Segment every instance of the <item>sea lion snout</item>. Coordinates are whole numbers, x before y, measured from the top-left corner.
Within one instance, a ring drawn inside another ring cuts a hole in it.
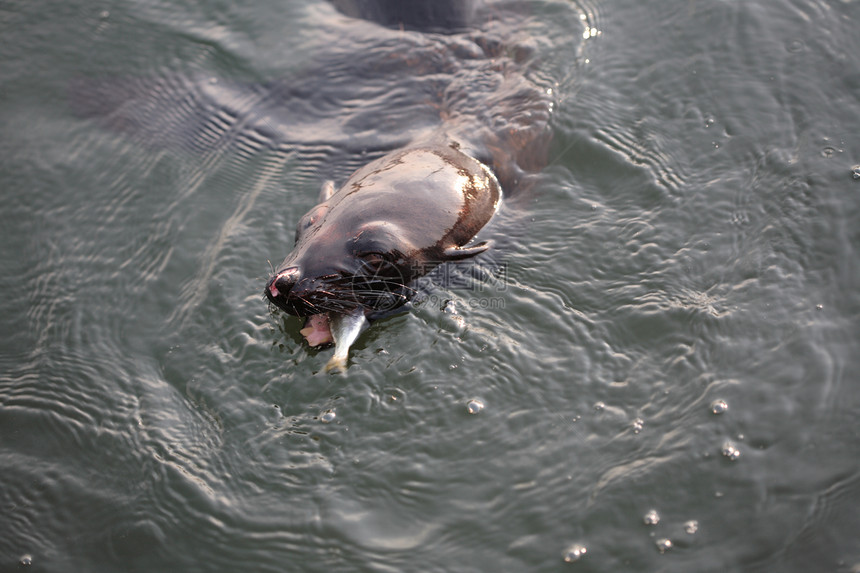
[[[352,275],[341,272],[315,273],[299,264],[280,269],[269,279],[263,294],[271,303],[289,314],[300,317],[306,317],[331,311],[344,313],[350,311],[361,305],[352,292]]]
[[[271,277],[267,285],[266,289],[270,299],[282,296],[286,297],[298,281],[300,276],[299,268],[294,267],[290,267],[280,271]]]
[[[264,292],[267,299],[273,304],[288,313],[297,316],[305,316],[319,312],[307,298],[314,282],[303,278],[303,274],[297,266],[291,266],[279,270],[269,279]]]

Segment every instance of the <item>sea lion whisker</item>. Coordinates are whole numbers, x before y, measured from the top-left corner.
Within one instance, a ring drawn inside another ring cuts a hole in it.
[[[311,302],[306,298],[300,295],[296,295],[297,298],[310,307],[317,309],[318,307]]]
[[[359,283],[370,285],[376,284],[393,285],[405,288],[411,288],[405,283],[401,282],[395,278],[375,276],[376,277],[353,277],[353,283]]]
[[[353,301],[334,298],[332,299],[328,299],[318,305],[327,311],[336,312],[342,312],[346,310],[352,310],[357,304]]]
[[[392,280],[388,281],[384,281],[383,284],[389,286],[393,285],[406,290],[412,291],[414,294],[417,290],[406,284]]]
[[[384,292],[366,291],[362,293],[357,293],[362,297],[369,301],[377,302],[382,301],[386,301],[393,297],[403,301],[408,300],[409,297],[400,293]]]

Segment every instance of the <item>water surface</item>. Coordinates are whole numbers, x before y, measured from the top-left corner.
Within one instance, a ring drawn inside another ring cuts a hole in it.
[[[358,341],[347,376],[320,373],[330,353],[302,346],[298,321],[270,311],[260,295],[270,270],[290,249],[295,221],[313,205],[323,179],[337,179],[439,119],[425,91],[459,76],[412,74],[389,57],[469,44],[467,36],[429,37],[345,18],[324,2],[168,3],[139,0],[131,3],[13,2],[0,7],[0,175],[2,247],[0,363],[0,570],[48,571],[852,571],[860,567],[859,391],[853,382],[860,339],[860,194],[860,76],[857,2],[564,2],[547,0],[516,3],[522,22],[506,25],[514,44],[530,49],[529,79],[555,97],[550,160],[529,192],[512,197],[487,235],[498,241],[489,278],[470,287],[438,275],[412,312],[378,323]]]

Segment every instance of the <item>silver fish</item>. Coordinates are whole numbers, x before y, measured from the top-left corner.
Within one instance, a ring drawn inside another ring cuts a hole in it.
[[[335,370],[342,373],[346,371],[349,349],[359,336],[370,324],[366,317],[363,308],[359,308],[348,314],[342,314],[330,313],[330,327],[335,346],[334,354],[323,369],[327,372]]]

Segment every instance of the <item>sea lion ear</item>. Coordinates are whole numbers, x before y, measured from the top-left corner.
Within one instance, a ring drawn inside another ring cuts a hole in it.
[[[466,247],[460,247],[456,246],[445,249],[443,253],[446,259],[453,260],[461,260],[475,256],[489,249],[492,245],[492,241],[485,241]]]
[[[333,195],[335,191],[335,186],[333,181],[327,179],[322,185],[319,197],[319,203],[327,202]]]

